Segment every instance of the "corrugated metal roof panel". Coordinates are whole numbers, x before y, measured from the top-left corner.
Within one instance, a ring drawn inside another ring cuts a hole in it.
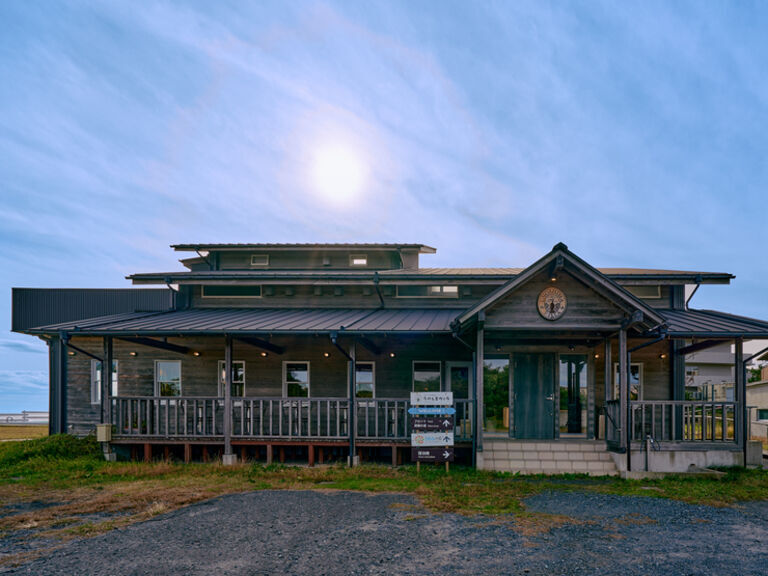
[[[209,332],[324,332],[344,329],[357,332],[448,332],[452,321],[461,311],[452,309],[215,309],[191,309],[143,315],[126,315],[105,317],[75,324],[62,324],[37,328],[31,331],[38,333],[65,331],[98,334],[204,333]]]
[[[708,310],[676,310],[666,309],[657,311],[666,320],[669,336],[688,337],[704,336],[715,337],[736,337],[740,336],[756,338],[768,338],[768,322],[750,318],[728,314],[723,312]]]

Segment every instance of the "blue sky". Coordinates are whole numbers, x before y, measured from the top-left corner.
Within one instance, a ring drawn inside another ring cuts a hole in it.
[[[169,243],[244,241],[405,241],[436,245],[438,254],[422,258],[426,266],[527,265],[561,241],[595,266],[627,266],[726,271],[738,276],[731,287],[703,287],[693,305],[768,319],[765,198],[768,179],[768,75],[767,4],[744,2],[496,2],[365,2],[36,3],[0,2],[0,288],[7,296],[0,323],[10,328],[10,286],[121,287],[128,273],[179,269]],[[45,347],[33,338],[8,333],[0,333],[0,411],[47,408]],[[352,149],[365,167],[364,188],[349,202],[332,202],[314,191],[311,176],[315,153],[330,143]]]

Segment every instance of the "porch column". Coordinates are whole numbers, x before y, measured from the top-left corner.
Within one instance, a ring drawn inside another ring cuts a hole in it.
[[[746,448],[748,439],[747,434],[748,424],[746,402],[746,389],[745,366],[743,360],[743,338],[736,338],[734,342],[735,346],[735,367],[734,371],[735,381],[735,399],[737,403],[735,411],[739,414],[735,418],[734,424],[735,428],[734,432],[739,446],[743,448],[745,457],[744,463],[746,466]],[[722,425],[726,426],[726,421],[724,417]]]
[[[355,443],[356,435],[356,350],[355,341],[353,340],[349,348],[349,361],[350,363],[349,378],[349,444],[350,448],[349,465],[351,467],[355,466],[357,460]]]
[[[618,354],[619,366],[619,420],[618,425],[620,432],[621,446],[627,449],[627,453],[629,453],[629,388],[628,377],[627,354],[627,336],[626,329],[622,328],[619,332],[619,350]]]
[[[483,452],[483,440],[484,388],[484,323],[485,315],[482,311],[478,313],[477,328],[476,357],[476,366],[475,383],[476,387],[475,418],[476,452]]]
[[[670,353],[672,374],[671,375],[672,398],[676,401],[681,401],[685,400],[685,374],[686,362],[685,355],[678,352],[686,345],[684,341],[671,339],[670,342]],[[680,442],[683,438],[683,406],[674,406],[675,413],[674,418],[675,424],[675,428],[673,431],[673,439]]]
[[[612,379],[613,375],[612,370],[612,357],[611,342],[610,338],[605,338],[604,345],[604,401],[606,404],[609,400],[613,400],[613,386]],[[608,421],[605,424],[606,430],[608,425]]]
[[[113,341],[111,337],[105,336],[103,340],[104,352],[103,354],[101,386],[101,424],[107,424],[111,423],[111,389],[112,375],[113,353]]]
[[[232,426],[232,410],[231,395],[232,373],[232,337],[228,333],[225,337],[225,360],[224,403],[223,429],[224,437],[224,444],[223,465],[231,465],[235,463],[237,459],[232,450],[231,440]]]
[[[57,336],[52,337],[48,343],[49,349],[49,434],[61,434],[67,432],[67,404],[66,399],[67,383],[67,352],[66,343],[67,337],[66,333],[62,333]]]

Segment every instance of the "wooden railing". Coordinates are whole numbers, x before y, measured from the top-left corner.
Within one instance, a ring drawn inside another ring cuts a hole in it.
[[[223,398],[209,397],[111,397],[111,419],[116,436],[165,437],[215,437],[223,435],[224,405]]]
[[[349,438],[349,400],[344,398],[238,398],[232,398],[232,438],[313,439],[343,440]],[[205,437],[223,437],[224,421],[224,398],[217,397],[112,397],[110,403],[115,436],[180,438]],[[386,440],[407,441],[410,437],[408,399],[376,398],[372,399],[355,399],[356,438],[363,440]],[[455,402],[455,442],[471,442],[473,433],[473,401],[460,399]]]
[[[233,437],[282,438],[289,439],[306,438],[344,439],[348,437],[348,413],[349,403],[347,399],[339,398],[237,398],[232,400],[233,423],[232,430]]]
[[[723,443],[737,443],[738,402],[668,401],[631,401],[630,406],[630,427],[631,441],[645,441],[648,436],[658,442]]]

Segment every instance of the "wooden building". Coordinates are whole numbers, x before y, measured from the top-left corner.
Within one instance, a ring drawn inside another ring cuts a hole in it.
[[[508,471],[612,473],[638,471],[682,471],[690,465],[744,465],[750,458],[742,343],[749,338],[768,338],[768,323],[718,312],[688,309],[685,286],[730,283],[731,274],[619,268],[596,269],[560,244],[527,268],[424,268],[419,258],[436,250],[418,244],[185,244],[172,247],[193,256],[182,260],[185,271],[135,274],[129,277],[135,285],[161,285],[161,289],[89,290],[13,289],[13,330],[44,338],[50,349],[50,424],[52,433],[89,434],[101,425],[106,453],[150,457],[174,454],[182,458],[264,459],[300,457],[315,461],[387,455],[394,465],[409,457],[409,392],[449,390],[455,394],[457,451],[478,467]],[[726,342],[735,343],[735,399],[715,402],[685,400],[685,355]]]

